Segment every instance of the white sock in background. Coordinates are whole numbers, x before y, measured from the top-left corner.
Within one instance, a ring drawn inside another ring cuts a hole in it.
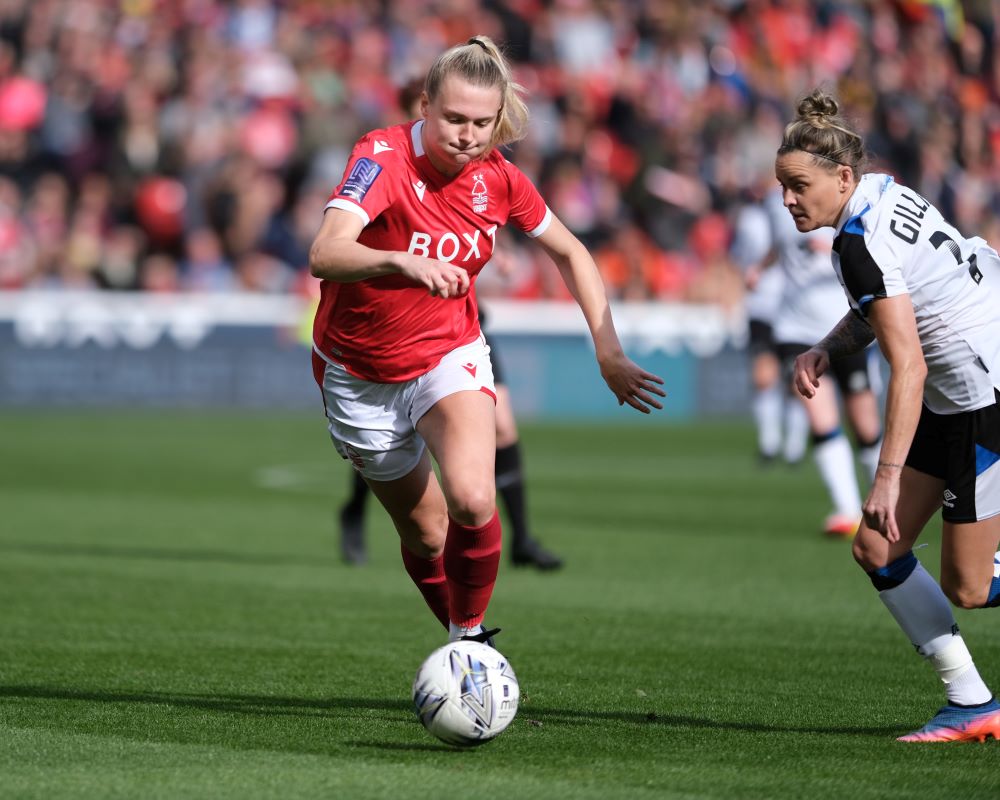
[[[881,448],[881,439],[875,444],[867,447],[859,448],[858,455],[858,459],[864,467],[869,486],[874,480]]]
[[[793,464],[799,463],[805,456],[808,444],[810,432],[808,415],[805,406],[798,398],[786,396],[784,406],[784,426],[785,430],[783,456],[786,463]]]
[[[781,447],[782,431],[782,401],[783,389],[777,384],[766,389],[755,392],[752,403],[752,411],[758,434],[758,449],[760,454],[766,457],[772,457],[777,456]]]
[[[861,499],[856,476],[852,450],[846,437],[841,433],[814,446],[813,453],[821,476],[828,490],[836,514],[861,518]]]

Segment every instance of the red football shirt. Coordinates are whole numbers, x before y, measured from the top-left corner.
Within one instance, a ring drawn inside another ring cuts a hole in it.
[[[406,252],[450,262],[467,269],[473,286],[476,276],[492,255],[497,229],[510,220],[531,237],[541,235],[551,222],[551,213],[529,179],[495,149],[484,160],[468,163],[456,177],[445,177],[429,162],[420,139],[422,120],[367,133],[354,147],[343,178],[325,206],[355,212],[366,224],[357,241],[373,249]],[[366,380],[388,383],[410,380],[431,370],[447,352],[474,340],[480,334],[474,289],[464,297],[444,299],[430,295],[426,287],[399,275],[387,275],[351,283],[323,282],[313,331],[315,348],[324,358],[343,365],[350,373]]]

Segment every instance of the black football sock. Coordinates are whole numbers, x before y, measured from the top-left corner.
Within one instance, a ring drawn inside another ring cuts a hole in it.
[[[526,546],[529,540],[528,528],[526,518],[523,481],[519,443],[496,449],[495,466],[496,487],[502,498],[509,519],[512,536],[512,549],[516,551]]]
[[[352,470],[353,477],[350,496],[342,507],[342,513],[352,516],[359,516],[363,513],[368,494],[370,491],[368,485],[360,474],[356,471]]]

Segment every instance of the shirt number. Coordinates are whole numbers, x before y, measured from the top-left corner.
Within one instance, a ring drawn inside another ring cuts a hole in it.
[[[961,251],[957,243],[943,232],[939,231],[931,235],[929,240],[931,244],[937,251],[944,244],[947,250],[955,257],[957,264],[962,265]],[[969,264],[968,271],[973,281],[978,285],[981,281],[983,276],[977,265],[977,259],[975,254],[972,254],[969,259]]]

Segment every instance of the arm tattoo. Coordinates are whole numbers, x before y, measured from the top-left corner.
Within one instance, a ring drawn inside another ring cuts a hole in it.
[[[836,358],[862,351],[876,338],[869,324],[852,310],[847,313],[816,347],[826,350],[832,360]]]

